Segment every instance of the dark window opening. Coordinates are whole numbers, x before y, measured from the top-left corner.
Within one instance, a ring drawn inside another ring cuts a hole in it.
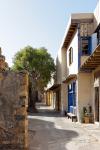
[[[89,49],[88,39],[82,39],[82,53],[83,55],[86,54],[84,55],[88,54],[88,47]]]
[[[90,54],[91,46],[91,41],[90,43],[91,39],[90,41],[91,38],[89,37],[85,38],[87,37],[83,38],[82,39],[82,44],[81,42],[82,46],[82,55],[86,55]]]
[[[72,46],[69,50],[69,65],[71,65],[73,61],[73,50]]]

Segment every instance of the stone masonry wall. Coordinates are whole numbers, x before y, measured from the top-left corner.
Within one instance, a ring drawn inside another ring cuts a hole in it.
[[[17,73],[10,71],[3,71],[5,72],[0,72],[0,150],[28,150],[27,137],[28,139],[28,128],[27,113],[28,95],[28,77],[27,73],[21,72]]]

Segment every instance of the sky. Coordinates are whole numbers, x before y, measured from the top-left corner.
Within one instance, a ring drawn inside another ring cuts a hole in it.
[[[26,46],[30,45],[34,48],[37,48],[44,47],[48,49],[48,51],[54,59],[56,58],[58,50],[62,41],[67,24],[71,13],[88,12],[93,12],[96,6],[98,0],[0,0],[0,47],[2,47],[3,54],[6,56],[6,60],[9,64],[11,67],[12,63],[12,57],[13,59],[15,53]]]

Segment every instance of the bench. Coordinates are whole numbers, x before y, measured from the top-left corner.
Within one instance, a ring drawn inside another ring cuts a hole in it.
[[[67,113],[68,120],[70,118],[71,118],[73,123],[74,120],[77,121],[77,116],[75,114],[71,113]]]

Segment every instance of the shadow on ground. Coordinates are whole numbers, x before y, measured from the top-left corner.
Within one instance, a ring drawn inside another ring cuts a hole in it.
[[[28,117],[29,121],[29,150],[67,150],[67,143],[68,143],[74,138],[78,137],[78,133],[72,130],[65,130],[57,128],[53,122],[49,121],[42,120],[42,117],[41,119],[37,119],[31,116]]]
[[[36,109],[37,107],[37,112],[35,113],[27,113],[31,116],[38,116],[51,117],[63,117],[60,112],[53,110],[55,109],[50,109],[50,107],[49,106],[45,106],[47,105],[43,103],[37,103]]]
[[[43,111],[42,110],[39,110],[39,112],[36,112],[36,113],[29,113],[29,116],[43,116],[43,117],[63,117],[60,112],[57,112],[53,110],[48,110],[46,109],[46,110],[45,109]],[[45,112],[44,112],[45,111]]]

